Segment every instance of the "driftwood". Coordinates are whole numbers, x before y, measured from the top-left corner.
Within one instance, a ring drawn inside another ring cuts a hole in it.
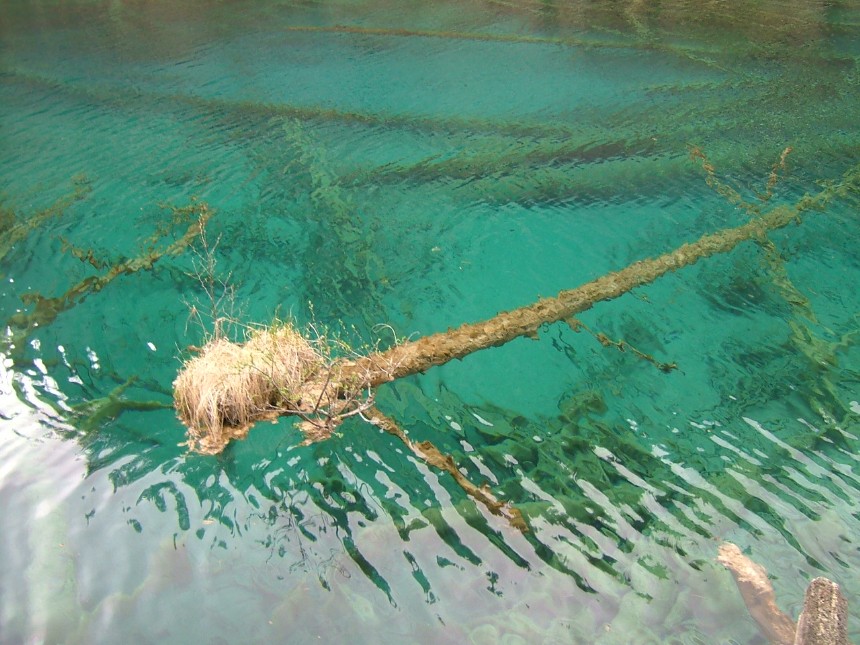
[[[756,563],[742,553],[738,546],[728,541],[719,546],[717,561],[730,570],[750,614],[759,626],[761,632],[772,645],[849,645],[847,638],[847,603],[837,584],[823,577],[815,578],[807,588],[801,615],[797,624],[778,607],[774,590],[764,567]]]

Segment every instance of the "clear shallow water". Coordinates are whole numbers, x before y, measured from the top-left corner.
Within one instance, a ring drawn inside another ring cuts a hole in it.
[[[732,540],[769,570],[783,610],[796,617],[807,581],[822,574],[840,583],[850,602],[852,638],[858,639],[858,414],[858,199],[852,194],[771,237],[779,256],[752,242],[582,314],[587,326],[679,366],[671,374],[563,325],[379,389],[378,404],[420,440],[431,439],[470,477],[521,508],[531,530],[522,535],[467,497],[449,477],[413,460],[393,439],[355,420],[330,441],[305,448],[289,422],[261,426],[216,458],[187,454],[169,393],[185,347],[202,338],[189,306],[206,307],[189,251],[115,280],[36,327],[15,324],[15,313],[34,311],[26,293],[56,297],[99,270],[75,257],[69,244],[113,265],[140,253],[150,235],[195,198],[217,211],[206,227],[222,276],[235,286],[238,316],[250,324],[290,312],[301,322],[344,325],[356,344],[399,337],[429,333],[531,302],[750,217],[710,187],[689,149],[701,147],[724,182],[755,203],[783,149],[793,146],[769,204],[790,204],[858,164],[858,5],[757,4],[724,11],[706,6],[442,4],[408,8],[385,4],[244,3],[208,4],[6,2],[0,9],[0,191],[17,222],[31,222],[54,203],[57,211],[25,234],[6,226],[0,252],[0,314],[9,321],[0,386],[0,633],[4,642],[377,642],[381,636],[409,642],[762,643],[728,573],[713,561],[719,541]]]

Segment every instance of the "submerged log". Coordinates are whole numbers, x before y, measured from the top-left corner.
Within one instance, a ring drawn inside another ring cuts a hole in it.
[[[811,207],[816,200],[807,198],[794,207],[781,206],[740,226],[704,236],[656,258],[642,260],[576,288],[511,311],[500,313],[486,321],[467,324],[355,359],[326,362],[322,356],[312,356],[298,364],[279,362],[278,353],[305,356],[307,348],[296,332],[284,333],[283,325],[276,326],[275,333],[287,340],[301,344],[301,351],[290,350],[261,356],[258,347],[284,345],[285,340],[267,338],[269,330],[255,330],[246,344],[236,344],[220,338],[204,347],[200,354],[187,361],[174,383],[175,403],[179,417],[188,428],[191,447],[209,453],[220,452],[232,438],[243,438],[254,423],[281,415],[316,415],[321,412],[329,419],[339,417],[338,401],[356,401],[358,393],[490,347],[500,346],[520,336],[535,337],[541,326],[564,320],[589,309],[599,302],[615,299],[668,273],[693,264],[703,258],[730,251],[742,242],[765,236],[768,231],[783,227],[797,220],[800,213]],[[327,410],[319,410],[320,402],[326,402]]]
[[[323,416],[324,424],[315,423],[315,440],[328,436],[318,428],[335,428],[340,418],[354,409],[364,394],[378,386],[490,347],[499,346],[521,336],[535,337],[541,326],[569,319],[603,301],[615,299],[660,277],[717,254],[727,253],[746,240],[764,240],[768,232],[798,221],[802,212],[823,208],[835,198],[856,190],[860,180],[860,165],[847,172],[841,182],[829,184],[815,196],[805,196],[794,205],[779,205],[739,226],[706,235],[658,257],[641,260],[581,286],[511,311],[503,312],[483,322],[471,323],[350,360],[327,358],[325,348],[316,344],[317,355],[311,354],[297,332],[284,333],[283,324],[274,330],[281,338],[299,342],[299,346],[284,353],[293,358],[282,365],[275,355],[261,355],[258,347],[276,345],[283,341],[266,339],[268,329],[255,330],[245,344],[230,343],[230,352],[223,351],[227,340],[218,337],[197,356],[187,361],[174,383],[175,404],[179,417],[189,429],[189,443],[193,449],[216,454],[233,438],[243,438],[254,423],[282,415]]]

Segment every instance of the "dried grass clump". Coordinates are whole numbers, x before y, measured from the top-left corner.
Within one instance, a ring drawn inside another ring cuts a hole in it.
[[[281,324],[274,327],[252,331],[244,344],[238,344],[223,338],[209,340],[197,356],[187,361],[174,383],[175,404],[179,417],[189,427],[189,445],[195,450],[206,453],[218,453],[231,438],[243,438],[253,423],[299,409],[306,384],[327,362],[313,345],[289,324]]]

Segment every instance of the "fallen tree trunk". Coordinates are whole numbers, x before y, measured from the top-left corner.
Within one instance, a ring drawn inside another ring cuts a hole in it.
[[[607,274],[577,288],[560,292],[557,297],[541,299],[533,304],[499,314],[483,322],[465,324],[457,328],[398,345],[382,353],[372,354],[345,366],[345,374],[355,376],[371,387],[426,370],[483,349],[502,345],[521,336],[535,337],[541,325],[562,321],[591,308],[599,302],[615,299],[638,287],[648,284],[667,273],[689,266],[704,258],[730,251],[742,242],[765,236],[768,231],[783,227],[798,219],[799,208],[779,207],[761,218],[752,220],[741,226],[705,236],[658,257],[639,261],[619,271]]]
[[[352,360],[327,358],[327,353],[287,325],[254,331],[247,342],[239,345],[217,337],[205,345],[198,356],[188,360],[174,383],[175,405],[180,418],[189,429],[189,443],[195,451],[218,453],[232,438],[243,438],[254,423],[282,415],[299,415],[306,419],[303,425],[309,440],[326,439],[344,416],[362,411],[362,394],[382,384],[429,369],[480,350],[504,344],[520,336],[535,336],[542,325],[566,320],[600,302],[615,299],[636,288],[651,283],[663,275],[691,265],[704,258],[729,252],[746,240],[764,240],[768,232],[798,221],[801,212],[824,208],[830,201],[857,189],[860,178],[860,165],[851,169],[839,183],[831,183],[815,196],[805,196],[793,206],[780,205],[744,224],[708,235],[655,258],[642,260],[578,287],[477,323],[471,323]]]

